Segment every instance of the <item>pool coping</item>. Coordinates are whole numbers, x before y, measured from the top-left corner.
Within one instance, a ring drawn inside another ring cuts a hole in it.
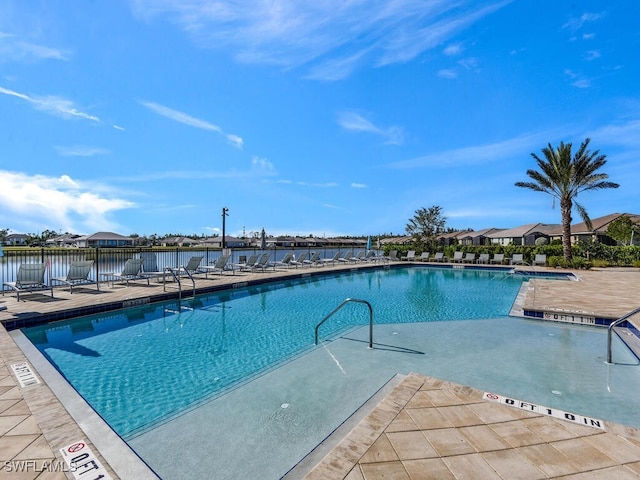
[[[66,410],[101,454],[107,463],[121,479],[135,478],[137,480],[160,480],[160,478],[107,423],[86,401],[26,337],[21,330],[9,331],[9,335],[53,393]]]

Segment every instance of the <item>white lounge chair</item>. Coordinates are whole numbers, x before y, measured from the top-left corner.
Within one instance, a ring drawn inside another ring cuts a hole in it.
[[[237,269],[241,271],[245,269],[250,269],[257,262],[259,258],[259,254],[252,254],[250,257],[243,262],[238,263],[233,265],[234,269]]]
[[[20,264],[15,282],[5,282],[2,284],[9,287],[16,292],[18,302],[20,299],[20,294],[38,291],[50,290],[52,299],[53,297],[53,288],[45,283],[44,278],[47,265],[43,263],[35,263],[31,264]]]
[[[99,289],[99,282],[90,279],[89,275],[94,262],[92,259],[87,261],[73,261],[70,266],[67,275],[64,277],[55,277],[51,278],[51,282],[58,282],[69,286],[70,293],[73,293],[73,287],[75,286],[96,284],[98,291]]]
[[[369,250],[365,255],[363,258],[363,261],[370,262],[374,262],[378,260],[375,251],[371,250]]]
[[[257,262],[256,262],[250,267],[251,271],[260,269],[260,270],[264,271],[268,268],[273,268],[275,271],[275,267],[269,262],[270,254],[271,253],[265,253],[260,256],[260,257]]]
[[[160,269],[157,264],[157,258],[155,252],[141,252],[140,257],[142,260],[142,268],[141,275],[145,277],[154,278],[154,277],[159,281],[161,277],[164,279],[165,275],[164,269]]]
[[[318,252],[314,252],[310,258],[303,261],[304,264],[307,265],[312,266],[320,264],[321,258],[320,260],[320,255]]]
[[[286,268],[288,269],[291,265],[291,263],[290,263],[293,258],[293,252],[287,252],[281,261],[275,261],[271,262],[271,266],[275,267],[274,268],[274,269],[279,267]]]
[[[401,259],[403,261],[414,261],[415,259],[415,250],[409,250],[406,256],[402,256]]]
[[[177,271],[181,274],[185,274],[188,273],[192,275],[203,273],[206,272],[199,267],[204,257],[202,256],[192,256],[189,260],[186,265],[180,267]]]
[[[490,255],[487,253],[481,253],[478,258],[477,261],[478,264],[488,264],[490,260]]]
[[[546,266],[547,261],[547,257],[546,254],[536,254],[533,262],[533,266],[537,266],[538,265],[542,266]]]
[[[305,251],[299,255],[298,259],[292,259],[290,263],[290,264],[295,266],[295,268],[298,268],[298,266],[304,266],[305,263],[304,263],[308,255]]]
[[[332,258],[322,259],[321,262],[322,265],[326,265],[330,263],[333,265],[337,262],[340,257],[340,251],[337,251]]]
[[[474,253],[466,253],[462,261],[464,263],[474,263],[475,261],[476,254]]]
[[[431,260],[435,262],[442,262],[448,260],[448,256],[447,258],[444,254],[444,252],[436,252],[434,256]]]
[[[523,254],[514,254],[510,262],[511,265],[523,265],[524,263]]]
[[[221,276],[225,271],[232,271],[233,274],[235,274],[235,270],[232,268],[227,268],[230,255],[222,255],[211,265],[200,267],[207,273],[214,273],[218,272]]]
[[[504,254],[499,253],[501,254],[496,253],[491,260],[491,264],[502,264],[504,261]]]
[[[360,250],[356,255],[351,257],[350,260],[352,262],[356,263],[362,261],[366,253],[366,251],[364,250]]]
[[[422,253],[419,258],[420,261],[425,262],[429,261],[430,257],[430,253],[428,252],[422,252]]]
[[[457,263],[462,263],[464,257],[464,253],[461,251],[455,251],[452,260],[452,262]]]
[[[399,260],[397,256],[397,250],[390,250],[388,255],[387,257],[387,261],[397,261]]]
[[[353,255],[353,250],[348,250],[343,256],[339,257],[338,256],[338,261],[344,263],[348,263],[352,261]]]
[[[129,281],[144,279],[149,285],[149,277],[142,276],[142,266],[143,260],[140,258],[133,258],[126,261],[124,266],[122,272],[104,273],[100,275],[111,281],[112,287],[115,279],[125,282],[126,286],[128,286]]]

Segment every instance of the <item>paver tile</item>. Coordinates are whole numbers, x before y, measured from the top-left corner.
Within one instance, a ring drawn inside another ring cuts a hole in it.
[[[387,480],[411,480],[403,465],[400,461],[396,461],[392,462],[367,464],[362,464],[362,470],[365,480],[379,480],[383,479]]]
[[[533,464],[547,475],[553,477],[578,473],[579,471],[576,465],[572,463],[568,457],[549,444],[543,444],[535,445],[519,448],[518,452],[525,456]]]
[[[421,431],[412,431],[410,432],[395,432],[385,433],[397,454],[400,460],[404,460],[436,457],[437,454],[432,445],[427,440]]]
[[[394,461],[399,459],[397,454],[387,436],[383,434],[379,437],[364,455],[360,458],[360,463],[365,464],[365,463],[386,462]]]
[[[439,458],[433,458],[429,459],[425,459],[407,460],[402,462],[407,472],[412,480],[456,480],[454,476],[443,461]]]
[[[475,480],[479,479],[486,480],[503,480],[489,464],[484,460],[480,454],[473,454],[452,456],[443,458],[443,462],[446,464],[457,480]]]
[[[482,453],[482,456],[487,462],[502,478],[512,480],[534,480],[547,478],[545,474],[537,468],[526,458],[515,450],[509,449]]]
[[[443,457],[464,454],[475,453],[475,450],[467,440],[466,437],[455,428],[448,428],[450,429],[431,430],[425,431],[424,434],[438,454]]]

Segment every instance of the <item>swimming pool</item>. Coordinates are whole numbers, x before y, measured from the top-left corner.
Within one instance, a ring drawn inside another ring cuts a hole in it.
[[[280,435],[275,443],[299,460],[395,373],[414,371],[546,405],[631,425],[638,421],[628,401],[640,387],[637,368],[603,365],[604,330],[561,325],[547,325],[506,316],[524,280],[501,272],[414,267],[349,273],[330,277],[313,277],[210,294],[191,302],[140,307],[115,314],[90,317],[23,330],[26,334],[100,414],[164,477],[172,478],[169,452],[177,439],[188,441],[190,431],[201,445],[212,433],[216,443],[212,447],[223,461],[248,446],[238,444],[238,438],[253,438],[246,455],[255,459],[257,450],[266,449],[271,456],[262,469],[281,468],[274,473],[282,475],[284,466],[274,467],[274,444],[256,441],[256,428],[270,438],[268,428],[275,428]],[[374,351],[366,349],[368,314],[356,304],[343,309],[321,329],[321,338],[334,339],[319,348],[313,348],[314,325],[348,296],[369,300],[375,313]],[[635,361],[619,346],[615,355],[631,365]],[[251,432],[241,433],[244,424],[255,425]],[[241,474],[234,470],[225,479]],[[226,455],[221,444],[231,449]]]

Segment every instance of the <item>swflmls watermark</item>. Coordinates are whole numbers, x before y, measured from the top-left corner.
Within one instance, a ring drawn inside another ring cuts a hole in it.
[[[9,473],[46,472],[54,473],[57,472],[74,472],[78,467],[74,465],[69,465],[62,460],[11,460],[4,462],[3,471]]]

